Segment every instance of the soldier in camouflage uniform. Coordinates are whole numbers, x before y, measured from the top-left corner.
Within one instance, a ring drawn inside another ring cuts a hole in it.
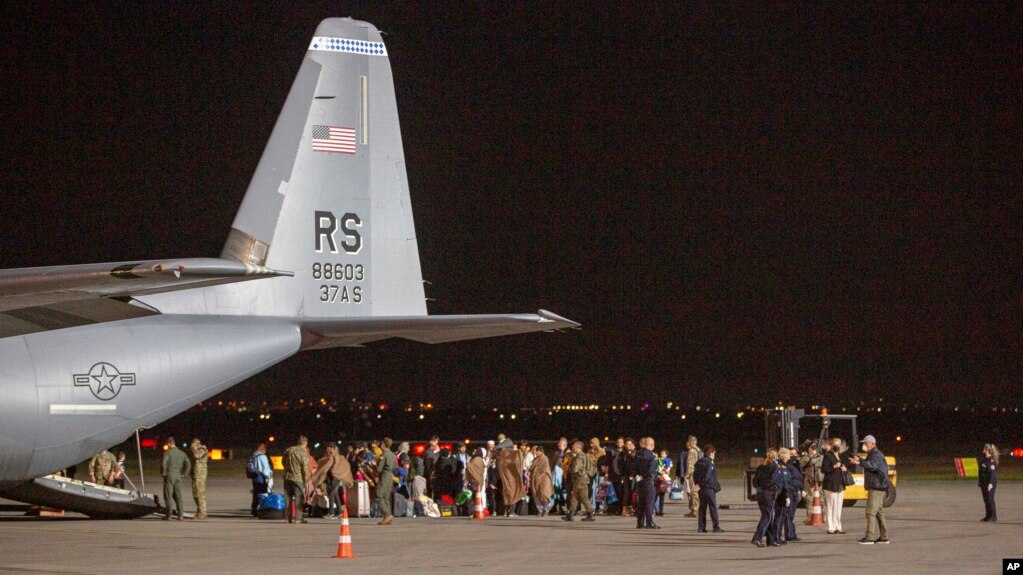
[[[689,512],[684,516],[689,517],[697,517],[697,511],[699,507],[699,498],[698,493],[700,488],[695,482],[694,477],[695,467],[697,462],[703,455],[697,444],[697,437],[690,435],[687,440],[687,450],[686,463],[684,473],[684,478],[689,491]],[[681,473],[683,469],[677,470]]]
[[[283,455],[283,464],[285,475],[285,498],[286,502],[285,513],[288,523],[293,523],[291,511],[294,504],[294,521],[298,523],[308,523],[301,514],[304,503],[304,492],[306,481],[310,478],[309,465],[309,455],[307,447],[308,439],[304,436],[299,436],[298,444],[288,448]]]
[[[176,443],[174,437],[169,437],[167,441],[168,448],[162,459],[161,474],[164,479],[164,496],[167,513],[163,520],[170,520],[172,512],[171,502],[176,504],[178,520],[183,519],[183,506],[181,498],[181,478],[190,474],[191,465],[185,453],[176,447]]]
[[[107,485],[114,465],[116,464],[116,460],[114,456],[110,451],[104,450],[94,456],[90,461],[88,466],[90,478],[90,482],[102,485]]]
[[[824,477],[822,468],[823,462],[823,451],[819,449],[818,442],[807,440],[802,447],[803,454],[799,458],[800,467],[803,474],[804,482],[806,517],[809,522],[813,509],[812,502],[814,491],[820,490]],[[826,509],[825,500],[822,495],[820,499],[821,512],[826,516]]]
[[[192,468],[192,487],[193,497],[197,506],[197,512],[194,518],[196,520],[203,520],[207,518],[206,501],[206,485],[208,461],[209,457],[207,447],[201,444],[200,439],[194,438],[190,445],[190,453],[193,461]]]
[[[562,519],[568,521],[574,521],[574,516],[580,503],[586,511],[586,516],[582,521],[595,521],[592,507],[589,500],[590,492],[590,479],[596,475],[596,467],[591,458],[582,452],[583,444],[580,440],[572,444],[572,460],[570,473],[571,477],[572,488],[570,496],[568,513]]]

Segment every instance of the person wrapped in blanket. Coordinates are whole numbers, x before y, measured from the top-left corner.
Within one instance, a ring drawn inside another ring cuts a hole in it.
[[[538,445],[533,448],[534,457],[529,470],[530,490],[539,516],[543,517],[548,514],[554,490],[552,473],[549,460],[542,446]]]
[[[474,496],[480,497],[484,508],[487,507],[486,495],[487,471],[487,449],[480,447],[474,450],[466,467],[465,475],[466,479],[466,488],[473,492]]]
[[[507,438],[498,443],[496,448],[497,468],[500,481],[500,493],[502,505],[499,510],[504,516],[509,517],[518,516],[515,512],[516,505],[526,496],[526,486],[523,480],[523,471],[524,453],[519,449]]]
[[[340,518],[344,498],[343,494],[346,489],[354,485],[354,479],[349,462],[341,454],[336,443],[331,442],[326,445],[325,455],[317,461],[317,470],[312,473],[312,481],[318,493],[325,495],[327,505],[325,513],[328,517]]]

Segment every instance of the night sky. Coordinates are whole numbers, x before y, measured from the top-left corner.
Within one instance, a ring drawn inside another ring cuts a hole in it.
[[[583,331],[520,336],[437,346],[388,341],[365,348],[307,352],[224,394],[233,398],[359,397],[373,400],[534,404],[674,399],[750,402],[814,402],[865,396],[917,401],[974,399],[1019,402],[1023,369],[1023,16],[1013,4],[803,5],[628,3],[398,3],[128,3],[114,5],[6,3],[0,9],[0,150],[0,268],[217,255],[319,19],[350,15],[383,29],[393,69],[423,269],[432,314],[522,312],[546,308],[584,324]]]

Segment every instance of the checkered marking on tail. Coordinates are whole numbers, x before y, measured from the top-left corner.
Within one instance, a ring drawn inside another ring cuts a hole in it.
[[[314,51],[342,52],[375,56],[387,56],[386,46],[381,42],[375,42],[342,38],[326,37],[314,37],[308,49]]]

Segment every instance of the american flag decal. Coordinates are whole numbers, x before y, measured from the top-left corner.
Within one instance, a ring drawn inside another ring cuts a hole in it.
[[[354,128],[336,126],[316,125],[312,125],[312,150],[319,152],[327,152],[349,154],[355,154],[356,150],[356,137]]]

